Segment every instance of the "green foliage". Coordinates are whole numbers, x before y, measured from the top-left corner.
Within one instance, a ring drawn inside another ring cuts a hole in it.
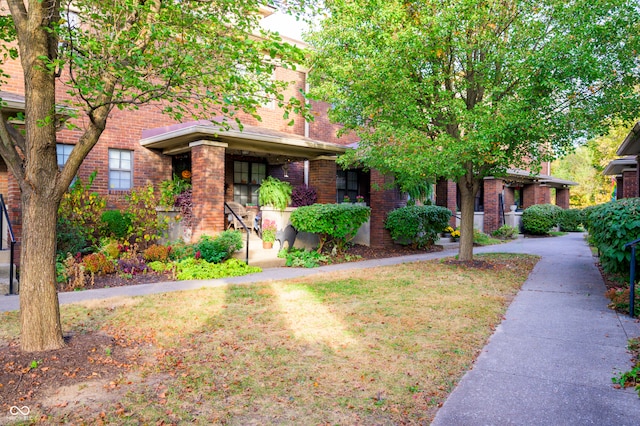
[[[115,272],[115,266],[113,261],[108,258],[105,254],[101,253],[93,253],[86,256],[82,259],[82,264],[87,272],[99,275],[106,274],[110,274]]]
[[[170,250],[168,246],[153,244],[146,249],[143,253],[143,257],[145,261],[149,262],[153,262],[157,261],[162,262],[167,262]]]
[[[318,251],[293,248],[288,251],[286,250],[282,250],[278,253],[278,257],[284,258],[286,259],[285,266],[290,267],[299,267],[312,268],[320,266],[321,263],[326,263],[330,260],[329,256],[319,253]]]
[[[129,217],[131,222],[128,229],[127,237],[132,244],[137,244],[142,248],[153,242],[162,236],[169,224],[165,221],[159,220],[156,209],[158,203],[153,186],[149,184],[145,187],[131,190],[126,199],[128,204],[124,215]]]
[[[385,222],[385,228],[389,230],[393,239],[398,243],[411,245],[418,248],[431,246],[437,240],[439,232],[447,227],[452,212],[446,208],[438,206],[407,206],[391,211]]]
[[[265,242],[274,242],[276,235],[276,225],[274,221],[268,219],[264,219],[262,223],[262,240]]]
[[[108,210],[103,212],[100,218],[104,225],[102,228],[102,235],[105,236],[122,240],[126,238],[128,234],[129,228],[131,225],[131,219],[128,214],[124,214],[119,210]]]
[[[605,271],[613,273],[623,273],[628,274],[631,260],[631,249],[625,249],[623,245],[636,239],[640,236],[640,198],[628,198],[611,202],[587,209],[587,225],[590,237],[600,253],[600,263]]]
[[[359,228],[363,224],[369,219],[371,210],[369,207],[350,204],[315,204],[310,206],[303,206],[296,209],[291,215],[290,219],[294,228],[300,232],[306,232],[318,234],[320,241],[318,252],[320,253],[326,245],[340,253],[346,249],[347,245],[355,236]]]
[[[160,206],[173,207],[178,196],[192,187],[190,182],[174,174],[173,179],[169,180],[162,181],[160,184],[160,198],[158,203]]]
[[[490,245],[499,244],[502,242],[501,240],[492,238],[488,235],[476,229],[474,229],[474,234],[473,241],[475,245],[483,246]]]
[[[57,226],[58,236],[57,247],[58,253],[64,254],[69,253],[85,252],[89,246],[98,242],[99,219],[106,204],[105,200],[96,192],[92,192],[91,187],[98,172],[92,172],[86,185],[79,177],[63,196],[58,211],[58,219]]]
[[[214,279],[235,276],[240,276],[260,272],[262,268],[249,266],[245,263],[237,259],[230,259],[223,263],[216,264],[208,262],[203,259],[189,258],[176,263],[176,276],[178,280],[187,280]]]
[[[577,139],[599,135],[617,118],[632,119],[639,109],[637,57],[627,52],[640,50],[637,24],[640,20],[640,11],[635,0],[618,0],[588,4],[558,0],[539,2],[475,2],[456,0],[442,4],[396,0],[378,0],[369,2],[325,1],[326,10],[316,32],[308,37],[311,45],[310,76],[311,96],[331,103],[330,118],[344,125],[343,132],[353,132],[360,138],[357,148],[338,159],[341,165],[359,164],[394,176],[402,188],[437,175],[470,184],[481,182],[483,177],[504,175],[509,167],[532,169],[569,151]],[[461,190],[462,205],[467,205],[474,193]],[[463,229],[472,229],[473,215],[465,215]]]
[[[558,213],[558,225],[561,231],[570,232],[580,232],[584,230],[582,225],[584,224],[585,220],[585,216],[583,210],[579,209],[564,209]]]
[[[183,260],[190,257],[194,257],[195,253],[195,247],[191,244],[187,244],[182,241],[175,241],[169,245],[170,249],[169,254],[169,259],[173,261],[178,261]]]
[[[147,264],[147,265],[151,270],[157,273],[161,273],[172,269],[172,265],[165,262],[159,261],[152,261]]]
[[[552,228],[558,225],[558,219],[559,215],[562,210],[560,207],[550,204],[541,204],[531,206],[524,210],[522,217],[523,229],[525,233],[536,235],[547,235]]]
[[[508,225],[504,225],[492,232],[492,236],[502,240],[514,239],[517,238],[519,232],[517,228]]]
[[[259,193],[259,204],[262,206],[271,206],[282,211],[291,203],[292,197],[292,187],[289,182],[281,181],[273,176],[269,176],[261,182]]]
[[[120,255],[120,245],[117,241],[109,239],[102,239],[101,242],[101,246],[100,251],[104,254],[111,259],[117,260]]]
[[[230,258],[233,253],[243,247],[242,236],[241,231],[228,230],[221,233],[214,238],[207,236],[202,236],[195,247],[196,252],[199,252],[202,259],[210,263],[219,263]]]
[[[612,378],[612,382],[626,388],[627,387],[634,387],[639,397],[640,395],[640,338],[633,338],[628,341],[628,349],[633,354],[634,362],[634,367],[630,371],[622,373]]]

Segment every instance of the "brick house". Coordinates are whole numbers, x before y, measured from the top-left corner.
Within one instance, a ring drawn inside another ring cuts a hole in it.
[[[610,162],[602,173],[612,176],[616,181],[616,199],[640,197],[640,173],[638,173],[640,165],[640,122],[637,122],[623,141],[617,150],[616,154],[621,157]]]
[[[157,106],[149,105],[134,111],[113,110],[105,131],[80,168],[78,175],[85,181],[92,172],[98,171],[92,189],[107,198],[107,208],[122,208],[130,189],[150,184],[156,185],[187,169],[191,173],[195,224],[192,240],[204,234],[214,234],[225,229],[224,202],[234,201],[246,205],[258,205],[256,190],[264,177],[273,176],[291,183],[294,187],[305,183],[317,189],[319,203],[340,202],[346,194],[352,199],[361,194],[372,209],[370,225],[370,245],[375,248],[394,244],[383,225],[389,211],[406,204],[406,196],[393,189],[387,189],[393,179],[376,171],[342,170],[336,165],[335,159],[358,140],[352,135],[336,136],[340,126],[329,123],[327,103],[311,102],[315,121],[307,122],[299,115],[283,120],[283,112],[273,103],[267,103],[258,110],[261,122],[248,115],[239,116],[244,126],[241,132],[236,126],[222,131],[216,117],[203,121],[176,122],[161,113]],[[557,188],[557,205],[568,208],[568,186],[574,183],[559,180],[547,175],[530,176],[528,172],[512,170],[507,178],[487,178],[476,203],[477,212],[482,218],[479,228],[489,232],[499,227],[505,220],[504,206],[515,203],[521,208],[550,201],[550,188]],[[4,120],[24,109],[23,77],[19,64],[9,62],[3,67],[10,76],[0,95],[5,104],[2,110]],[[21,232],[21,213],[19,188],[0,158],[0,191],[4,196],[19,244]],[[284,93],[285,98],[299,95],[307,86],[307,70],[276,68],[274,79],[293,82]],[[63,129],[58,134],[58,164],[64,164],[82,131]],[[441,180],[436,186],[436,203],[449,208],[456,214],[456,183]],[[65,99],[64,89],[59,87],[58,98]],[[287,125],[290,118],[294,118],[294,126]]]

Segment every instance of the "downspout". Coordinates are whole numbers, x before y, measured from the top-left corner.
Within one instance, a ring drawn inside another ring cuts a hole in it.
[[[303,173],[304,183],[307,187],[309,184],[309,160],[304,160],[304,166]],[[310,126],[309,122],[305,118],[304,127],[304,137],[309,139],[310,130]],[[305,94],[309,92],[310,87],[308,81],[308,71],[304,71],[305,85]]]

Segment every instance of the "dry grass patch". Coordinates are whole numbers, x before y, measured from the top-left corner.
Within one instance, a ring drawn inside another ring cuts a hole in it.
[[[153,361],[139,368],[144,379],[131,384],[119,403],[95,407],[84,405],[83,421],[102,421],[108,424],[160,424],[164,423],[232,424],[429,424],[436,410],[468,368],[500,320],[507,305],[537,261],[537,257],[517,255],[485,255],[475,267],[440,261],[433,261],[317,275],[303,279],[148,296],[135,299],[136,303],[91,308],[89,325],[82,307],[63,307],[67,330],[96,328],[98,322],[111,333],[147,339],[153,344]],[[42,408],[51,423],[61,420],[53,406]],[[11,334],[10,325],[0,325],[0,333]],[[65,413],[64,421],[74,422],[73,414]]]

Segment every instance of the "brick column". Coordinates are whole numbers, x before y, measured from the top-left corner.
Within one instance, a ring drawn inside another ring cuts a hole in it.
[[[639,196],[638,189],[638,185],[637,170],[624,170],[622,174],[624,192],[622,198],[633,198]]]
[[[201,235],[214,235],[224,230],[224,200],[225,154],[227,144],[213,141],[198,141],[190,144],[192,148],[192,176],[193,198],[193,215],[194,223],[192,241],[196,241]]]
[[[546,186],[542,186],[538,183],[533,183],[535,184],[525,185],[523,192],[523,210],[533,205],[540,204],[546,204],[550,203],[550,188]]]
[[[392,247],[394,243],[390,235],[389,231],[384,228],[384,223],[389,212],[399,207],[406,205],[406,199],[401,195],[397,189],[384,189],[391,186],[394,181],[393,177],[383,175],[376,170],[371,170],[370,189],[370,203],[371,209],[370,232],[370,247],[377,248]]]
[[[337,171],[335,160],[327,158],[320,158],[309,162],[309,186],[313,187],[316,189],[318,197],[317,203],[326,204],[336,203],[337,191],[336,187]]]
[[[484,206],[484,217],[483,232],[488,234],[497,229],[502,225],[500,214],[499,196],[502,192],[503,184],[502,180],[491,178],[487,178],[483,180],[484,190],[484,198],[483,202]]]
[[[436,186],[436,205],[448,208],[452,213],[450,221],[451,226],[455,227],[456,221],[455,217],[456,211],[457,187],[455,181],[447,180],[442,178],[437,181]]]
[[[616,199],[618,200],[623,198],[624,196],[624,180],[622,176],[620,175],[621,176],[616,176]]]
[[[570,207],[570,189],[568,188],[557,188],[556,191],[556,205],[564,209],[569,209]]]

